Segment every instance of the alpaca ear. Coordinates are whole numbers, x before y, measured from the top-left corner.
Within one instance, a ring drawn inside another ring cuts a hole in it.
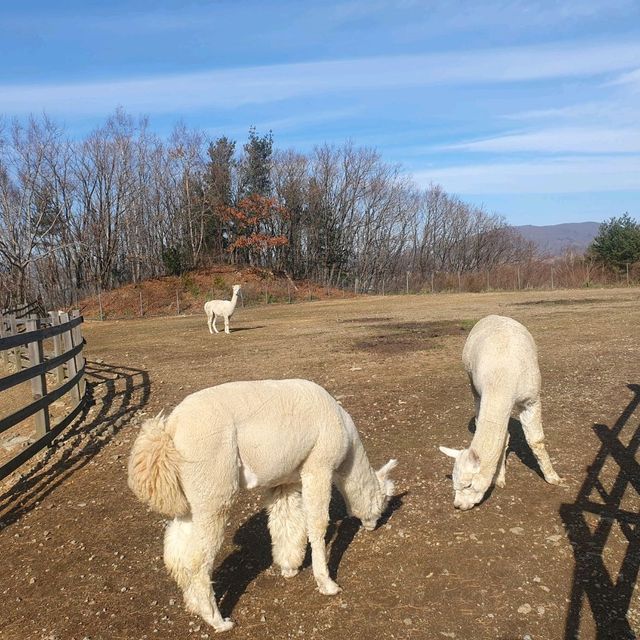
[[[462,450],[458,449],[454,449],[441,446],[440,445],[439,450],[446,455],[455,459],[459,457],[462,452]]]
[[[398,462],[396,459],[391,459],[375,473],[380,480],[385,480],[388,474],[397,466]]]

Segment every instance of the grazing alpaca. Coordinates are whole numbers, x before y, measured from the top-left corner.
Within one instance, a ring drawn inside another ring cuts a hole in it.
[[[542,425],[540,393],[541,379],[535,342],[526,328],[512,318],[490,315],[481,320],[472,328],[463,350],[463,362],[470,379],[472,392],[475,400],[476,430],[469,448],[462,450],[439,447],[442,452],[454,458],[453,481],[455,493],[454,506],[463,510],[471,508],[481,501],[488,488],[494,483],[501,488],[505,486],[505,464],[509,437],[508,424],[513,406],[517,407],[525,437],[535,456],[546,481],[552,484],[560,484],[561,480],[554,470],[545,447]]]
[[[221,617],[209,579],[216,554],[221,546],[230,505],[239,488],[265,487],[268,494],[268,525],[272,540],[273,558],[285,578],[294,576],[303,562],[308,538],[311,545],[313,573],[321,594],[334,595],[341,589],[329,576],[324,543],[333,481],[344,496],[350,514],[360,518],[366,530],[374,529],[393,492],[393,483],[387,476],[397,463],[392,459],[377,472],[372,469],[351,417],[325,389],[307,380],[268,380],[225,383],[187,396],[166,418],[160,415],[145,422],[133,446],[128,465],[128,484],[137,497],[160,513],[174,518],[165,533],[164,558],[167,568],[183,590],[186,606],[220,632],[231,628],[234,623]]]
[[[233,286],[233,294],[231,300],[212,300],[205,303],[204,308],[206,314],[210,333],[219,333],[216,326],[216,321],[218,316],[224,317],[225,333],[229,334],[229,320],[232,316],[235,310],[237,300],[241,285],[237,284]]]

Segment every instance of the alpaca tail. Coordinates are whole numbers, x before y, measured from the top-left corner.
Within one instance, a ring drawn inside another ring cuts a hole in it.
[[[166,418],[160,415],[145,421],[133,446],[128,463],[128,485],[135,495],[143,502],[148,504],[153,510],[170,517],[187,516],[191,510],[181,484],[179,470],[181,456],[175,447],[172,437],[166,430]]]

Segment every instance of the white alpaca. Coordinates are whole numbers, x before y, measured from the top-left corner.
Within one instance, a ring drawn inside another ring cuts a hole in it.
[[[221,617],[209,578],[216,554],[221,546],[230,505],[239,488],[266,487],[268,494],[268,525],[272,540],[273,558],[285,578],[294,576],[303,562],[308,538],[311,545],[313,573],[321,594],[334,595],[341,589],[329,576],[325,550],[325,540],[332,483],[336,483],[344,497],[350,514],[359,518],[367,530],[374,529],[393,492],[393,483],[387,476],[397,463],[392,459],[377,472],[372,469],[351,417],[324,388],[306,380],[263,381],[225,383],[187,396],[166,418],[160,415],[145,422],[133,446],[128,467],[128,483],[134,493],[155,510],[174,518],[166,530],[164,556],[167,568],[183,590],[186,606],[220,632],[231,628],[234,623]]]
[[[216,324],[217,317],[222,316],[224,320],[225,333],[229,334],[229,320],[234,313],[241,285],[237,284],[233,286],[233,294],[231,300],[212,300],[205,303],[204,308],[206,314],[210,333],[219,333]]]
[[[473,327],[464,346],[462,359],[471,383],[471,388],[475,401],[476,429],[469,449],[461,450],[439,447],[442,452],[456,459],[453,471],[453,481],[455,493],[454,506],[463,510],[471,508],[481,501],[488,488],[494,483],[501,488],[505,486],[506,453],[509,439],[508,424],[513,407],[517,408],[525,437],[535,456],[546,481],[552,484],[559,484],[561,480],[554,470],[545,447],[541,416],[540,386],[541,379],[535,342],[526,328],[512,318],[490,315],[481,320]]]

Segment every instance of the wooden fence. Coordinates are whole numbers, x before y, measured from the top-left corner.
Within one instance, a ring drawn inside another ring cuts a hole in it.
[[[84,319],[77,310],[70,313],[49,312],[48,318],[18,318],[16,314],[0,315],[0,351],[6,372],[12,363],[15,371],[0,378],[0,400],[5,392],[19,384],[30,381],[33,400],[30,404],[0,419],[0,434],[34,415],[37,439],[0,467],[0,480],[15,470],[46,446],[78,416],[82,409],[86,398],[85,364],[82,352],[84,344],[80,327]],[[49,406],[67,394],[71,399],[71,410],[52,427]],[[44,341],[51,339],[53,345],[52,353],[45,353]],[[47,382],[47,374],[53,377],[55,384],[49,392]]]

